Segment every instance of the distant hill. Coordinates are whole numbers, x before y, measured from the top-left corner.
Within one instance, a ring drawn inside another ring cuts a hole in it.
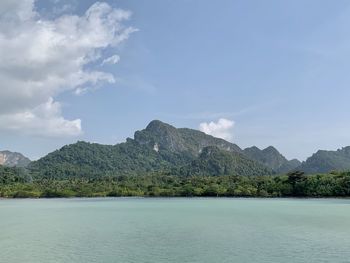
[[[70,145],[65,146],[59,150],[51,153],[30,165],[30,169],[39,176],[55,178],[85,177],[108,175],[134,175],[161,171],[178,173],[180,167],[187,167],[188,174],[192,174],[192,170],[187,166],[192,164],[201,163],[201,174],[212,174],[212,168],[209,164],[205,169],[204,158],[207,152],[203,153],[204,149],[209,146],[215,146],[215,159],[223,158],[223,160],[216,160],[225,167],[227,172],[237,175],[248,175],[249,170],[254,174],[270,174],[271,169],[243,155],[241,148],[234,144],[218,138],[211,136],[199,131],[185,128],[178,129],[168,124],[156,120],[149,123],[147,127],[140,131],[136,131],[133,139],[128,138],[125,143],[114,145],[103,145],[94,143],[80,142]],[[214,162],[207,160],[210,165]]]
[[[269,175],[274,173],[274,171],[261,163],[250,159],[241,153],[235,152],[226,151],[222,150],[215,146],[209,146],[204,148],[199,157],[181,169],[181,174],[190,175],[212,175],[210,176],[229,175],[255,176],[264,175]]]
[[[333,170],[350,170],[350,146],[334,151],[319,151],[302,163],[296,159],[288,160],[275,148],[270,146],[262,150],[254,146],[243,150],[235,144],[206,134],[197,130],[185,128],[178,128],[155,119],[149,123],[145,129],[135,132],[133,139],[127,138],[126,142],[114,145],[105,145],[80,141],[74,144],[67,145],[30,164],[29,168],[34,177],[64,178],[110,176],[121,175],[138,175],[152,173],[158,173],[190,176],[195,175],[241,175],[245,176],[256,175],[283,174],[293,170],[302,170],[308,173],[327,173]],[[6,151],[0,153],[0,164],[23,167],[29,164],[29,159],[20,154]]]
[[[11,167],[26,167],[31,161],[26,157],[20,153],[7,151],[0,151],[0,165]]]
[[[319,150],[300,165],[297,169],[301,170],[309,174],[314,173],[327,173],[333,170],[340,170],[338,171],[346,170],[350,170],[350,146],[339,149],[335,151],[331,151]]]
[[[277,149],[272,146],[270,146],[262,150],[254,146],[249,148],[244,149],[243,153],[250,158],[259,162],[270,168],[276,172],[276,173],[281,174],[286,173],[292,170],[301,165],[301,162],[296,159],[290,160],[290,161],[285,158],[281,153],[279,153]]]
[[[152,149],[145,147],[128,138],[127,142],[115,145],[105,145],[80,141],[74,144],[64,146],[60,149],[53,152],[42,158],[37,161],[31,163],[30,168],[37,176],[55,178],[88,177],[92,177],[106,175],[132,175],[161,170],[169,168],[169,161],[165,160],[162,156]]]

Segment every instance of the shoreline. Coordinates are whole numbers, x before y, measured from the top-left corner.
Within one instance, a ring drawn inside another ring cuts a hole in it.
[[[25,198],[20,197],[16,198],[12,197],[0,197],[0,201],[7,200],[43,200],[66,199],[72,200],[77,199],[262,199],[260,200],[266,199],[270,200],[277,199],[282,199],[309,200],[313,199],[317,200],[328,199],[328,200],[335,199],[339,199],[350,200],[350,196],[344,197],[340,197],[336,196],[332,197],[254,197],[222,196],[99,196],[87,197],[76,196],[72,197],[41,197],[35,198],[31,197]]]

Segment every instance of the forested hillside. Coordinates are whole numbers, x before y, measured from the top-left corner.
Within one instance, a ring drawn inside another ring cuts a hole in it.
[[[272,146],[262,150],[254,146],[243,150],[235,144],[205,134],[199,131],[184,128],[178,129],[168,124],[158,121],[153,121],[143,130],[135,132],[134,139],[128,138],[126,142],[114,145],[105,145],[80,141],[74,144],[67,145],[30,164],[27,168],[0,166],[0,197],[68,197],[79,196],[83,197],[104,196],[240,196],[263,197],[286,197],[290,196],[315,197],[350,196],[350,172],[328,172],[332,170],[350,170],[350,146],[337,151],[319,151],[302,164],[296,160],[289,161]]]
[[[243,151],[236,145],[221,139],[210,136],[198,131],[184,128],[178,129],[168,124],[158,121],[153,121],[143,130],[135,132],[134,140],[129,138],[125,143],[114,145],[103,145],[94,143],[80,142],[70,145],[65,146],[59,150],[51,153],[37,161],[30,164],[30,169],[36,177],[52,178],[95,177],[109,175],[140,175],[151,172],[165,172],[181,175],[180,170],[189,175],[193,174],[196,165],[200,163],[200,172],[197,174],[208,175],[214,174],[219,175],[265,175],[273,173],[272,169],[244,155]],[[214,173],[213,168],[213,161],[203,161],[202,150],[209,146],[215,146],[219,154],[215,156],[218,165],[223,167],[218,167]],[[194,165],[193,169],[189,166]]]
[[[304,162],[302,164],[298,169],[310,174],[315,173],[327,173],[334,170],[343,171],[350,170],[350,146],[334,151],[328,151],[320,150],[314,154]]]
[[[253,147],[247,148],[243,151],[245,155],[252,159],[257,161],[274,170],[276,173],[281,174],[288,172],[300,166],[301,162],[296,159],[290,160],[290,161],[285,158],[281,153],[279,153],[277,149],[271,146],[268,147],[262,150],[254,146]]]

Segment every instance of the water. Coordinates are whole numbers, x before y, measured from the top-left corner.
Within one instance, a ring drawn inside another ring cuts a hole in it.
[[[13,263],[21,262],[34,263],[65,262],[72,263],[106,262],[135,263],[144,262],[155,263],[162,262],[195,263],[223,263],[227,262],[248,263],[333,262],[350,262],[350,200],[321,199],[317,200],[276,199],[166,199],[110,198],[112,199],[57,199],[35,200],[0,200],[0,262]]]

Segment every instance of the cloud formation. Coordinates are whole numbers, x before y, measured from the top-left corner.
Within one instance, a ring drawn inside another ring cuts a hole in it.
[[[209,135],[211,135],[215,137],[224,139],[230,141],[232,141],[233,137],[232,130],[234,126],[234,121],[229,120],[224,118],[220,118],[217,122],[204,122],[199,125],[199,130]]]
[[[62,137],[63,136],[75,136],[80,135],[82,131],[81,126],[81,120],[79,119],[70,121],[64,119],[61,115],[61,106],[59,102],[54,102],[51,97],[47,102],[38,106],[31,110],[16,113],[0,115],[0,123],[5,126],[7,130],[16,131],[14,132],[21,130],[21,133],[29,135],[46,136]]]
[[[119,62],[120,58],[118,55],[114,55],[112,56],[111,56],[103,60],[102,65],[107,64],[115,64]]]
[[[78,95],[101,82],[110,83],[115,83],[115,77],[107,72],[94,70],[88,66],[99,61],[105,61],[102,50],[115,47],[128,38],[137,29],[130,27],[124,26],[123,22],[129,19],[132,14],[128,11],[113,8],[106,3],[96,2],[82,16],[72,15],[62,15],[53,19],[46,19],[40,16],[35,10],[35,0],[29,0],[15,1],[11,0],[1,0],[0,6],[0,130],[18,131],[36,135],[49,136],[73,136],[81,134],[81,119],[67,120],[61,115],[61,104],[53,99],[62,92],[72,91]],[[117,59],[110,58],[111,62],[118,63]]]

